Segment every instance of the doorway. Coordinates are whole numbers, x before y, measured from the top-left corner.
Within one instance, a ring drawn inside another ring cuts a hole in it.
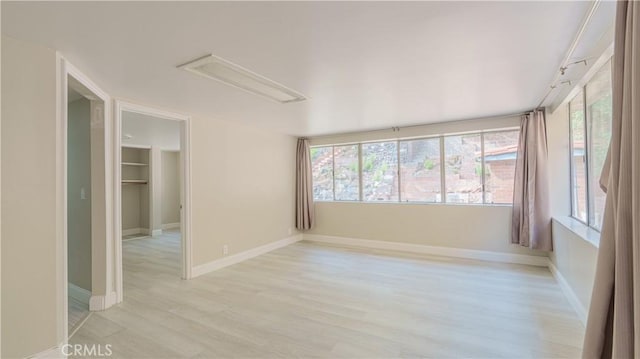
[[[91,188],[91,131],[90,126],[91,118],[91,100],[83,96],[70,85],[68,89],[67,164],[67,226],[68,244],[67,248],[68,260],[68,325],[70,333],[89,314],[89,302],[91,295],[91,236]]]
[[[114,134],[116,153],[116,180],[121,186],[115,186],[116,198],[116,288],[118,303],[124,300],[125,282],[129,285],[149,283],[150,278],[160,273],[174,279],[189,279],[191,275],[190,217],[189,132],[189,118],[181,115],[169,113],[129,103],[116,102],[116,124]],[[152,271],[147,273],[152,266]]]
[[[92,311],[105,309],[108,304],[108,294],[111,290],[108,260],[109,251],[110,221],[110,154],[107,150],[109,142],[109,130],[110,98],[87,78],[63,59],[61,65],[63,79],[61,91],[61,130],[64,131],[60,145],[64,171],[61,186],[58,191],[64,209],[60,218],[63,225],[61,234],[63,253],[61,291],[61,332],[65,339],[73,335]],[[112,296],[115,303],[115,292]]]

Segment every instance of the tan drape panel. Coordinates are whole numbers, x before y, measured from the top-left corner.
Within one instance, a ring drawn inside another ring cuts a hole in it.
[[[609,151],[601,179],[601,184],[605,183],[607,195],[601,235],[596,273],[583,348],[583,358],[640,358],[640,2],[620,1],[617,5],[615,32],[615,52],[612,71],[613,89],[612,136]]]
[[[312,184],[312,174],[309,141],[306,139],[298,139],[297,145],[296,162],[296,228],[300,230],[307,230],[312,228],[314,220],[313,193]]]
[[[548,158],[545,120],[543,111],[537,110],[522,116],[517,156],[512,215],[512,229],[511,242],[534,249],[552,251],[550,210],[549,197],[547,163]]]

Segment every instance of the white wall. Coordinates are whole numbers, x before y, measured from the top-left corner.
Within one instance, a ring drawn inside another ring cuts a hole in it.
[[[150,153],[150,160],[151,166],[149,167],[150,173],[150,192],[149,192],[151,200],[150,204],[149,223],[152,233],[159,233],[162,229],[162,223],[161,219],[162,213],[162,155],[162,149],[157,146],[152,146]]]
[[[161,208],[162,206],[161,221],[162,225],[166,225],[178,223],[180,222],[180,186],[179,179],[180,177],[179,152],[171,151],[162,151],[161,155],[162,159],[161,172],[162,172],[161,191]]]
[[[143,225],[141,219],[141,197],[140,193],[143,189],[144,185],[124,185],[122,188],[122,226],[122,230],[131,230],[141,228],[148,228],[148,225]]]
[[[594,283],[596,268],[598,249],[594,244],[586,240],[560,221],[553,219],[552,228],[554,243],[554,251],[550,254],[550,259],[552,263],[568,285],[572,293],[568,297],[575,296],[578,303],[574,304],[581,320],[586,321],[586,317],[590,304],[592,291]]]
[[[91,247],[91,208],[91,156],[90,101],[84,98],[71,102],[68,106],[68,163],[67,189],[68,199],[67,203],[68,213],[67,223],[68,243],[68,274],[69,282],[91,292],[91,260],[92,256]],[[80,197],[82,190],[85,194],[84,199]]]
[[[55,52],[49,49],[3,37],[2,42],[2,92],[4,101],[2,108],[2,208],[11,208],[2,212],[2,354],[2,358],[26,357],[58,345],[62,334],[58,332],[58,298],[56,257],[57,253],[56,194],[56,107],[57,73]]]
[[[226,121],[197,117],[191,119],[192,217],[194,267],[221,258],[223,245],[227,245],[230,255],[285,238],[296,233],[294,222],[294,187],[296,138]],[[128,130],[135,137],[122,143],[152,146],[152,178],[163,177],[159,166],[153,166],[161,161],[161,149],[170,149],[169,133],[175,133],[179,145],[179,126],[174,132],[165,122],[180,124],[176,121],[160,120],[147,116],[136,116],[126,113],[123,117],[123,135]],[[155,205],[162,202],[161,186],[154,185],[154,209],[153,229],[160,229],[162,222],[162,208]],[[151,128],[164,121],[156,130]],[[134,122],[135,126],[127,125]]]
[[[57,288],[57,226],[56,173],[63,167],[56,160],[56,139],[60,134],[56,126],[57,102],[57,69],[56,53],[52,50],[14,40],[2,38],[2,88],[5,104],[2,108],[2,207],[12,209],[2,212],[2,343],[2,357],[27,357],[59,345],[65,333],[60,332],[62,314],[56,310],[62,306],[56,301],[62,288]],[[222,257],[222,245],[228,244],[230,255],[285,238],[294,233],[294,192],[295,138],[219,120],[200,118],[192,118],[192,211],[194,265],[203,264]]]
[[[145,145],[158,147],[167,150],[180,151],[180,121],[155,118],[147,115],[130,112],[124,112],[122,116],[122,133],[123,137],[122,141],[122,145]],[[127,135],[132,135],[131,139],[124,137]]]
[[[294,185],[296,138],[232,123],[196,117],[192,119],[192,205],[193,249],[194,267],[221,258],[223,245],[228,245],[230,255],[285,238],[294,233]]]
[[[351,238],[375,240],[443,247],[448,247],[508,253],[546,256],[545,252],[533,251],[510,243],[511,206],[487,206],[465,205],[384,203],[320,202],[315,204],[317,222],[315,228],[304,233]]]
[[[308,233],[313,234],[407,243],[431,246],[449,247],[541,256],[546,256],[545,252],[531,250],[510,243],[511,213],[511,206],[495,206],[439,204],[376,203],[318,202],[315,204],[317,225]],[[391,130],[320,137],[311,139],[311,145],[347,143],[353,142],[435,135],[514,127],[518,127],[520,122],[519,116],[444,123],[401,129],[399,133]]]
[[[124,185],[121,187],[122,223],[121,221],[122,230],[130,230],[143,229],[145,234],[149,229],[150,218],[149,209],[149,184],[143,185],[132,184],[134,185]],[[122,155],[122,162],[144,163],[149,164],[150,158],[150,149],[122,147],[121,151]],[[122,179],[149,179],[150,170],[149,166],[122,166]]]
[[[1,252],[2,244],[1,235],[2,231],[1,228],[1,224],[2,220],[1,219],[1,189],[0,192],[0,288],[2,288],[2,259],[1,261],[2,256]],[[2,74],[1,67],[2,49],[1,42],[2,44],[1,27],[0,23],[0,84],[1,82],[1,72]],[[2,297],[0,294],[0,333],[2,333],[2,318],[1,314],[2,310]],[[0,126],[0,165],[1,163],[1,125]],[[2,354],[2,348],[1,344],[2,342],[2,338],[1,334],[0,335],[0,357]],[[2,92],[0,88],[0,109],[2,108],[1,101],[1,94]],[[0,189],[1,187],[1,164],[0,166]],[[0,124],[1,124],[2,114],[0,110]],[[1,5],[0,7],[0,20],[1,18]]]
[[[551,205],[552,216],[557,219],[553,221],[553,232],[554,250],[549,259],[566,281],[577,298],[584,311],[588,311],[595,274],[596,262],[598,249],[594,243],[587,241],[575,232],[570,229],[567,223],[571,224],[573,220],[568,218],[571,212],[570,187],[570,169],[569,120],[568,105],[561,105],[554,113],[546,113],[549,156],[549,166],[551,177],[550,183]]]

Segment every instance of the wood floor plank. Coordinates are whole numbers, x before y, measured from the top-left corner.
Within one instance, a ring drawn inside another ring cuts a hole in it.
[[[174,231],[155,237],[123,242],[124,281],[125,289],[124,302],[106,311],[94,313],[72,339],[70,343],[112,344],[114,356],[125,358],[150,357],[234,358],[388,358],[392,357],[483,358],[579,358],[584,329],[550,273],[546,268],[355,248],[300,242],[189,281],[180,280],[180,232]]]

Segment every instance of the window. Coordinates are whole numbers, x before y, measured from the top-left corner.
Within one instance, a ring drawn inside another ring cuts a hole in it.
[[[512,204],[516,156],[520,130],[514,129],[505,130],[415,139],[407,139],[342,145],[311,147],[311,153],[314,200],[321,201],[416,202],[478,204]]]
[[[498,204],[505,204],[512,203],[513,197],[516,157],[519,138],[519,131],[501,131],[483,133],[484,149],[485,203]]]
[[[410,202],[414,201],[423,202],[441,202],[441,174],[440,137],[425,139],[400,141],[400,160],[401,194],[402,201]]]
[[[581,91],[569,104],[570,119],[571,147],[571,172],[572,206],[572,216],[586,223],[587,219],[586,205],[587,201],[586,168],[586,155],[585,144],[586,132],[584,108],[584,92]]]
[[[312,166],[313,198],[320,201],[333,200],[333,154],[332,156],[333,147],[315,147],[310,149],[310,154]]]
[[[572,216],[599,230],[601,226],[606,195],[600,188],[599,179],[605,160],[611,136],[612,106],[611,64],[609,60],[594,76],[583,89],[569,104],[571,140],[571,170]]]
[[[589,145],[588,165],[589,177],[595,179],[589,182],[589,197],[590,211],[589,221],[595,228],[600,229],[603,217],[606,195],[599,185],[599,178],[603,168],[611,138],[612,104],[611,63],[609,62],[602,68],[586,86],[586,101],[588,123]]]
[[[362,157],[363,201],[398,201],[398,162],[397,141],[388,142],[368,143],[362,144]]]
[[[335,165],[334,164],[335,178],[334,182],[335,188],[335,200],[357,201],[360,197],[359,192],[359,168],[358,145],[348,145],[344,146],[335,146],[333,149]]]
[[[483,171],[481,157],[481,138],[480,134],[467,135],[449,136],[444,138],[445,169],[446,201],[449,203],[483,203],[482,177]]]

